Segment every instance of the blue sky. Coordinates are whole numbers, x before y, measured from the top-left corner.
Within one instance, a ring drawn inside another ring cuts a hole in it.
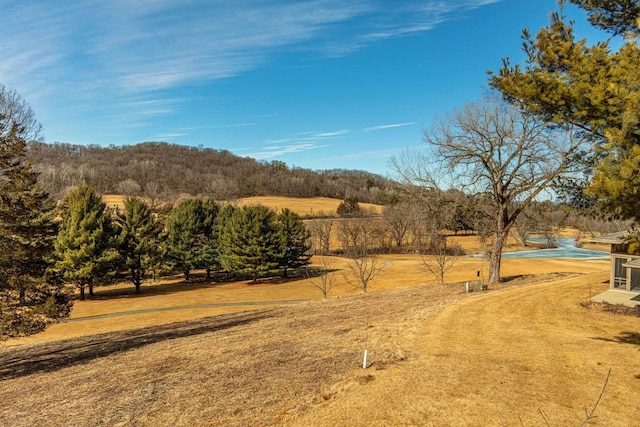
[[[45,141],[79,144],[128,145],[150,140],[221,149],[258,159],[285,161],[288,165],[315,169],[350,168],[385,174],[389,158],[407,147],[421,146],[421,131],[428,126],[433,117],[481,96],[487,90],[486,69],[498,70],[504,56],[522,60],[520,33],[524,26],[535,31],[548,22],[548,12],[556,9],[556,0],[410,0],[398,1],[364,0],[255,1],[175,0],[100,0],[74,1],[0,0],[3,22],[0,31],[0,82],[19,91],[34,109],[44,128]],[[585,19],[572,7],[567,12],[581,24]]]

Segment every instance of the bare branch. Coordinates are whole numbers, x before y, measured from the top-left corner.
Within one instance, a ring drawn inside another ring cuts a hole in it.
[[[491,213],[493,241],[491,256],[489,282],[494,283],[500,280],[501,252],[509,232],[515,221],[525,208],[540,196],[542,192],[550,188],[555,180],[575,174],[581,168],[575,167],[574,154],[587,143],[586,139],[577,137],[572,130],[549,125],[497,99],[489,98],[476,103],[468,103],[463,107],[434,120],[433,126],[424,132],[424,138],[435,157],[427,159],[425,155],[416,153],[410,158],[411,152],[405,152],[403,159],[394,163],[398,176],[404,178],[406,183],[415,186],[423,185],[422,192],[414,189],[413,193],[422,197],[430,190],[445,184],[469,190],[482,197]],[[438,168],[448,173],[434,173]]]
[[[324,298],[327,298],[330,291],[335,287],[336,283],[335,275],[331,274],[334,270],[334,267],[329,258],[325,257],[314,257],[314,268],[306,268],[305,270],[306,276],[310,279],[309,282],[312,286],[318,289],[322,292]]]
[[[591,411],[587,413],[586,408],[585,409],[585,413],[586,417],[584,421],[579,425],[583,426],[590,423],[596,416],[594,416],[595,411],[597,408],[603,396],[609,380],[611,372],[611,367],[608,372],[604,383],[600,393]]]
[[[446,236],[442,235],[437,236],[435,241],[433,241],[428,255],[422,254],[421,259],[422,265],[439,281],[441,285],[445,285],[445,275],[448,270],[450,270],[457,261],[462,252],[461,246],[457,245],[447,246],[447,241]]]
[[[348,267],[348,271],[344,276],[345,281],[351,286],[364,292],[367,292],[369,283],[374,280],[385,267],[376,255],[370,255],[351,260],[351,261]]]
[[[10,89],[0,83],[0,137],[6,136],[13,130],[20,137],[28,142],[41,139],[42,125],[35,119],[35,114],[27,102],[21,98],[19,94],[14,89]]]

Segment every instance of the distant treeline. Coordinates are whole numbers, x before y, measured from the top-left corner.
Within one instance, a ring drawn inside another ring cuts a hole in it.
[[[189,147],[161,142],[149,142],[128,146],[75,145],[63,143],[50,144],[33,142],[28,145],[27,157],[40,174],[39,180],[47,191],[57,200],[62,200],[70,188],[82,185],[89,185],[102,194],[122,194],[130,196],[142,196],[152,200],[174,201],[185,196],[211,197],[217,200],[230,200],[243,197],[272,195],[296,197],[326,197],[342,199],[349,197],[368,203],[384,203],[390,182],[382,176],[363,171],[338,169],[317,171],[289,166],[280,161],[258,161],[251,158],[236,156],[228,151],[197,147]]]

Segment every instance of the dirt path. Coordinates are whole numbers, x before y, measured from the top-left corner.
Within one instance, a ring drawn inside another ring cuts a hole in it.
[[[637,425],[640,415],[637,392],[640,387],[640,319],[589,311],[578,304],[587,297],[589,281],[606,280],[606,272],[520,289],[515,289],[462,301],[449,306],[426,323],[416,335],[411,357],[407,362],[382,370],[369,369],[373,380],[317,407],[290,423],[294,425],[341,425],[364,426],[405,425],[545,425],[545,419],[552,425],[578,425],[585,417],[585,405],[591,409],[599,395],[610,367],[611,373],[606,390],[596,411],[593,425],[624,426]]]

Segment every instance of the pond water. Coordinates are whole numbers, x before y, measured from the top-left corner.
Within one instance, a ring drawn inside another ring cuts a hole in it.
[[[503,253],[502,258],[554,258],[577,259],[588,259],[609,258],[611,253],[604,251],[593,250],[578,248],[575,245],[575,239],[571,238],[559,238],[555,240],[558,248],[532,250],[513,252]],[[542,239],[539,239],[531,238],[531,242],[546,242]]]

